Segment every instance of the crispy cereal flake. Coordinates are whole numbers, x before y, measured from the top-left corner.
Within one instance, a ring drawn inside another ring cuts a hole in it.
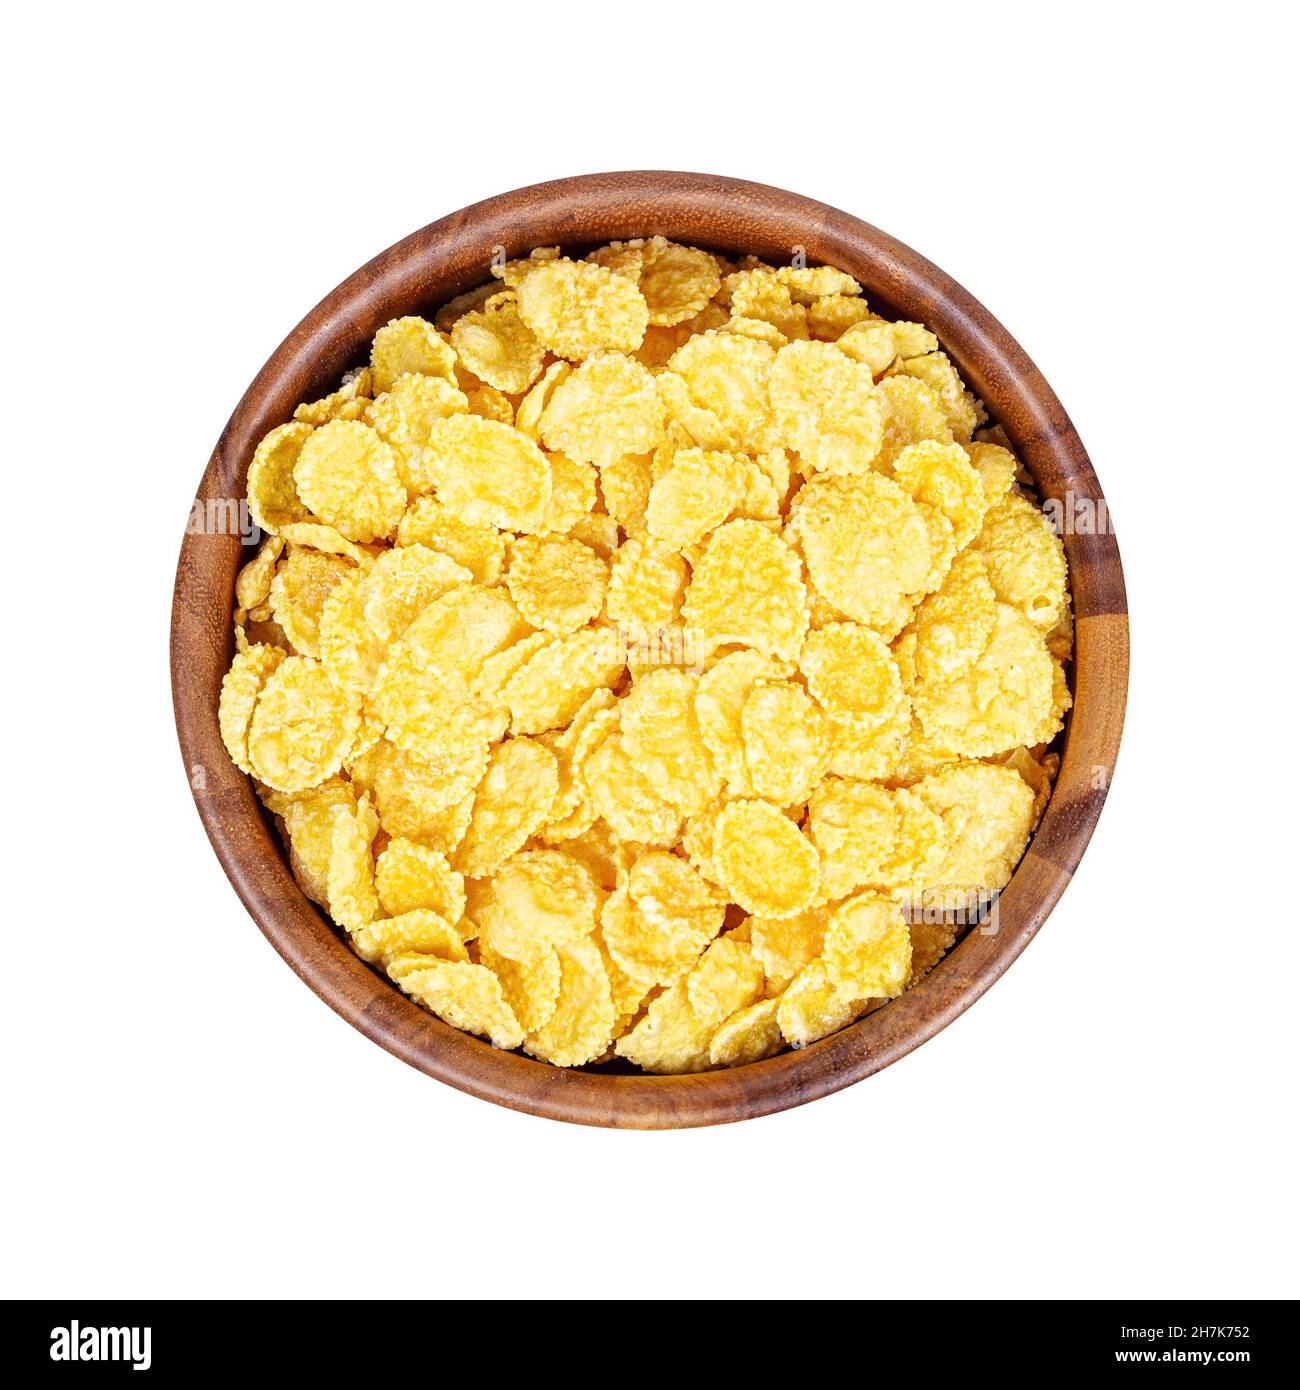
[[[401,988],[450,1025],[488,1038],[494,1046],[509,1049],[519,1046],[524,1040],[523,1030],[505,998],[500,981],[484,966],[466,961],[444,961],[434,956],[405,954],[398,956],[388,967],[390,975]]]
[[[807,597],[798,558],[781,539],[759,522],[738,519],[719,528],[711,535],[688,588],[683,612],[689,638],[705,650],[732,643],[750,646],[765,654],[790,659],[798,654],[808,623]]]
[[[394,918],[419,910],[431,912],[453,923],[460,919],[465,909],[465,890],[463,876],[452,868],[446,856],[440,850],[397,835],[391,839],[378,857],[375,867],[375,884],[380,905],[386,915]]]
[[[816,703],[801,686],[790,682],[760,681],[753,686],[743,706],[741,724],[746,766],[755,795],[785,807],[806,801],[819,781],[827,765],[830,751],[830,731],[826,720]]]
[[[550,464],[537,446],[510,426],[474,415],[455,415],[433,425],[424,457],[440,501],[462,523],[469,526],[493,526],[532,533],[542,528],[551,501],[553,484]]]
[[[869,369],[849,357],[833,344],[813,341],[794,341],[781,349],[771,367],[769,390],[777,429],[784,444],[798,452],[814,469],[834,474],[860,474],[869,470],[880,450],[884,417]]]
[[[649,310],[636,284],[625,276],[595,264],[558,258],[529,269],[517,285],[519,315],[542,345],[563,359],[580,360],[604,348],[629,353],[639,347],[649,320]]]
[[[910,976],[911,950],[910,932],[898,905],[886,896],[863,891],[831,910],[824,939],[823,958],[829,980],[841,994],[853,999],[892,998],[902,992]]]
[[[896,483],[874,472],[856,478],[820,476],[805,486],[797,497],[797,512],[793,522],[816,592],[846,616],[891,635],[900,627],[899,610],[904,597],[919,590],[930,569],[931,551],[929,532],[919,508]]]
[[[349,540],[363,543],[385,538],[395,530],[408,502],[393,451],[374,429],[358,421],[333,420],[314,432],[302,445],[292,474],[300,497],[313,512]]]
[[[416,373],[453,380],[456,359],[453,349],[438,333],[434,326],[418,316],[393,319],[375,335],[372,348],[371,375],[375,394],[389,391],[403,374]]]
[[[720,878],[731,899],[751,914],[775,918],[792,916],[810,907],[818,894],[819,862],[815,846],[801,835],[797,825],[773,804],[759,800],[733,802],[724,808],[716,823],[713,841],[713,856]]]
[[[510,298],[480,310],[468,312],[457,319],[451,330],[451,343],[461,364],[487,384],[507,394],[518,394],[527,390],[542,372],[545,350],[520,317],[517,302]]]
[[[507,585],[521,616],[534,627],[557,634],[576,631],[598,615],[604,602],[610,567],[593,551],[577,540],[553,536],[542,538],[525,536],[511,545]]]
[[[654,448],[662,425],[663,410],[652,375],[638,362],[615,352],[601,352],[590,357],[556,385],[540,418],[539,431],[544,446],[583,462],[607,465],[628,454],[642,454]]]
[[[280,662],[262,684],[248,729],[248,759],[255,775],[269,786],[287,793],[303,792],[336,772],[353,744],[360,725],[359,699],[334,681],[324,666],[308,657],[291,656]]]

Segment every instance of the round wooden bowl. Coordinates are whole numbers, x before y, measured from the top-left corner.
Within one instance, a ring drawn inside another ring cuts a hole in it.
[[[186,768],[206,832],[233,886],[261,930],[305,983],[366,1036],[428,1075],[498,1104],[560,1120],[613,1127],[662,1128],[722,1123],[767,1114],[818,1098],[871,1075],[933,1036],[982,995],[1020,954],[1063,893],[1099,818],[1120,742],[1127,686],[1128,638],[1125,588],[1116,540],[1106,527],[1064,535],[1077,622],[1072,677],[1074,704],[1064,736],[1060,773],[1037,832],[1003,895],[996,933],[970,932],[916,988],[824,1041],[751,1065],[690,1076],[654,1077],[599,1068],[569,1071],[504,1051],[443,1024],[357,958],[295,882],[276,834],[243,774],[232,765],[219,738],[216,716],[220,683],[232,656],[231,613],[236,570],[250,555],[237,536],[196,529],[181,545],[172,612],[171,669],[176,721]],[[244,496],[247,466],[261,436],[291,416],[296,403],[326,395],[345,370],[365,360],[372,334],[393,316],[430,313],[451,297],[488,280],[490,259],[557,243],[576,252],[615,239],[655,235],[786,264],[796,256],[841,268],[859,280],[873,309],[928,325],[1031,472],[1043,499],[1058,499],[1069,517],[1088,504],[1103,517],[1101,489],[1082,444],[1058,399],[1025,353],[986,309],[934,265],[876,228],[832,207],[775,188],[706,174],[642,171],[563,179],[494,197],[431,224],[384,252],[345,280],[300,322],[263,367],[234,411],[201,478],[197,498],[216,507]]]

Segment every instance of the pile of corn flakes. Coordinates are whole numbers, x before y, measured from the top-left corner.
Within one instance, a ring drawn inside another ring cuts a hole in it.
[[[622,1058],[652,1073],[678,1073],[748,1063],[828,1035],[919,981],[954,943],[971,903],[1007,884],[1046,800],[1058,759],[1046,751],[1071,703],[1063,668],[1073,640],[1065,557],[1016,460],[929,330],[872,313],[856,281],[836,269],[740,262],[656,238],[607,245],[578,260],[547,248],[494,268],[495,279],[425,318],[399,317],[375,334],[369,363],[265,436],[248,471],[248,505],[266,538],[236,581],[235,655],[220,696],[220,733],[279,826],[296,878],[370,963],[447,1023],[565,1068]]]

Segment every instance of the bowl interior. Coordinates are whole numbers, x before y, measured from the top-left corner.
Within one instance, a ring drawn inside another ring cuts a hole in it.
[[[247,779],[229,762],[216,729],[217,696],[231,653],[230,615],[236,571],[251,552],[229,528],[204,524],[187,533],[181,550],[173,608],[171,665],[178,734],[201,819],[235,890],[278,951],[316,993],[369,1037],[424,1072],[486,1099],[553,1118],[611,1126],[664,1127],[725,1122],[782,1109],[840,1088],[887,1065],[940,1030],[992,984],[1026,945],[1064,890],[1101,812],[1118,748],[1127,682],[1127,609],[1117,544],[1110,528],[1067,526],[1064,535],[1076,620],[1072,710],[1064,733],[1060,773],[1037,832],[998,905],[996,930],[972,929],[924,980],[891,1003],[822,1042],[748,1066],[684,1077],[649,1077],[614,1065],[567,1072],[490,1045],[441,1023],[360,961],[299,888]],[[749,252],[778,263],[831,264],[855,276],[876,310],[926,324],[1009,437],[1045,501],[1053,499],[1065,518],[1105,516],[1104,499],[1083,446],[1051,389],[1005,329],[955,282],[901,243],[843,212],[784,191],[724,178],[650,171],[563,180],[503,195],[437,221],[374,258],[324,299],[281,344],[242,398],[216,446],[197,494],[200,516],[221,519],[242,496],[248,463],[262,434],[290,417],[296,404],[332,391],[344,371],[363,362],[375,331],[394,316],[436,311],[448,298],[488,281],[492,261],[551,244],[579,253],[606,241],[658,234],[734,255]]]

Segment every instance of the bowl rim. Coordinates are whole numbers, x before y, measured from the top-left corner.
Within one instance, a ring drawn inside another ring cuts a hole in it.
[[[671,1078],[564,1070],[490,1045],[439,1021],[356,957],[299,888],[248,778],[229,763],[216,726],[216,694],[230,657],[234,573],[248,554],[237,533],[206,524],[244,496],[244,477],[257,439],[292,414],[293,403],[326,394],[381,325],[397,313],[430,312],[452,295],[487,280],[490,259],[556,243],[572,249],[657,233],[717,249],[840,266],[862,282],[867,301],[926,324],[1004,429],[1044,498],[1056,499],[1068,517],[1077,502],[1110,518],[1090,459],[1060,402],[1022,348],[978,301],[936,266],[876,227],[831,206],[765,184],[700,173],[644,170],[563,178],[497,195],[441,218],[398,242],[349,276],[302,319],[269,358],[238,403],[206,466],[178,559],[172,611],[170,657],[175,722],[186,771],[204,829],[236,892],[266,938],[307,985],[360,1032],[418,1070],[482,1099],[547,1118],[608,1127],[669,1128],[723,1123],[774,1113],[834,1092],[887,1067],[948,1025],[1000,978],[1043,924],[1067,885],[1097,823],[1113,775],[1122,730],[1128,671],[1127,599],[1113,526],[1063,534],[1075,609],[1074,694],[1056,784],[1024,856],[999,900],[997,931],[971,930],[920,983],[886,1006],[818,1043],[745,1066]]]

